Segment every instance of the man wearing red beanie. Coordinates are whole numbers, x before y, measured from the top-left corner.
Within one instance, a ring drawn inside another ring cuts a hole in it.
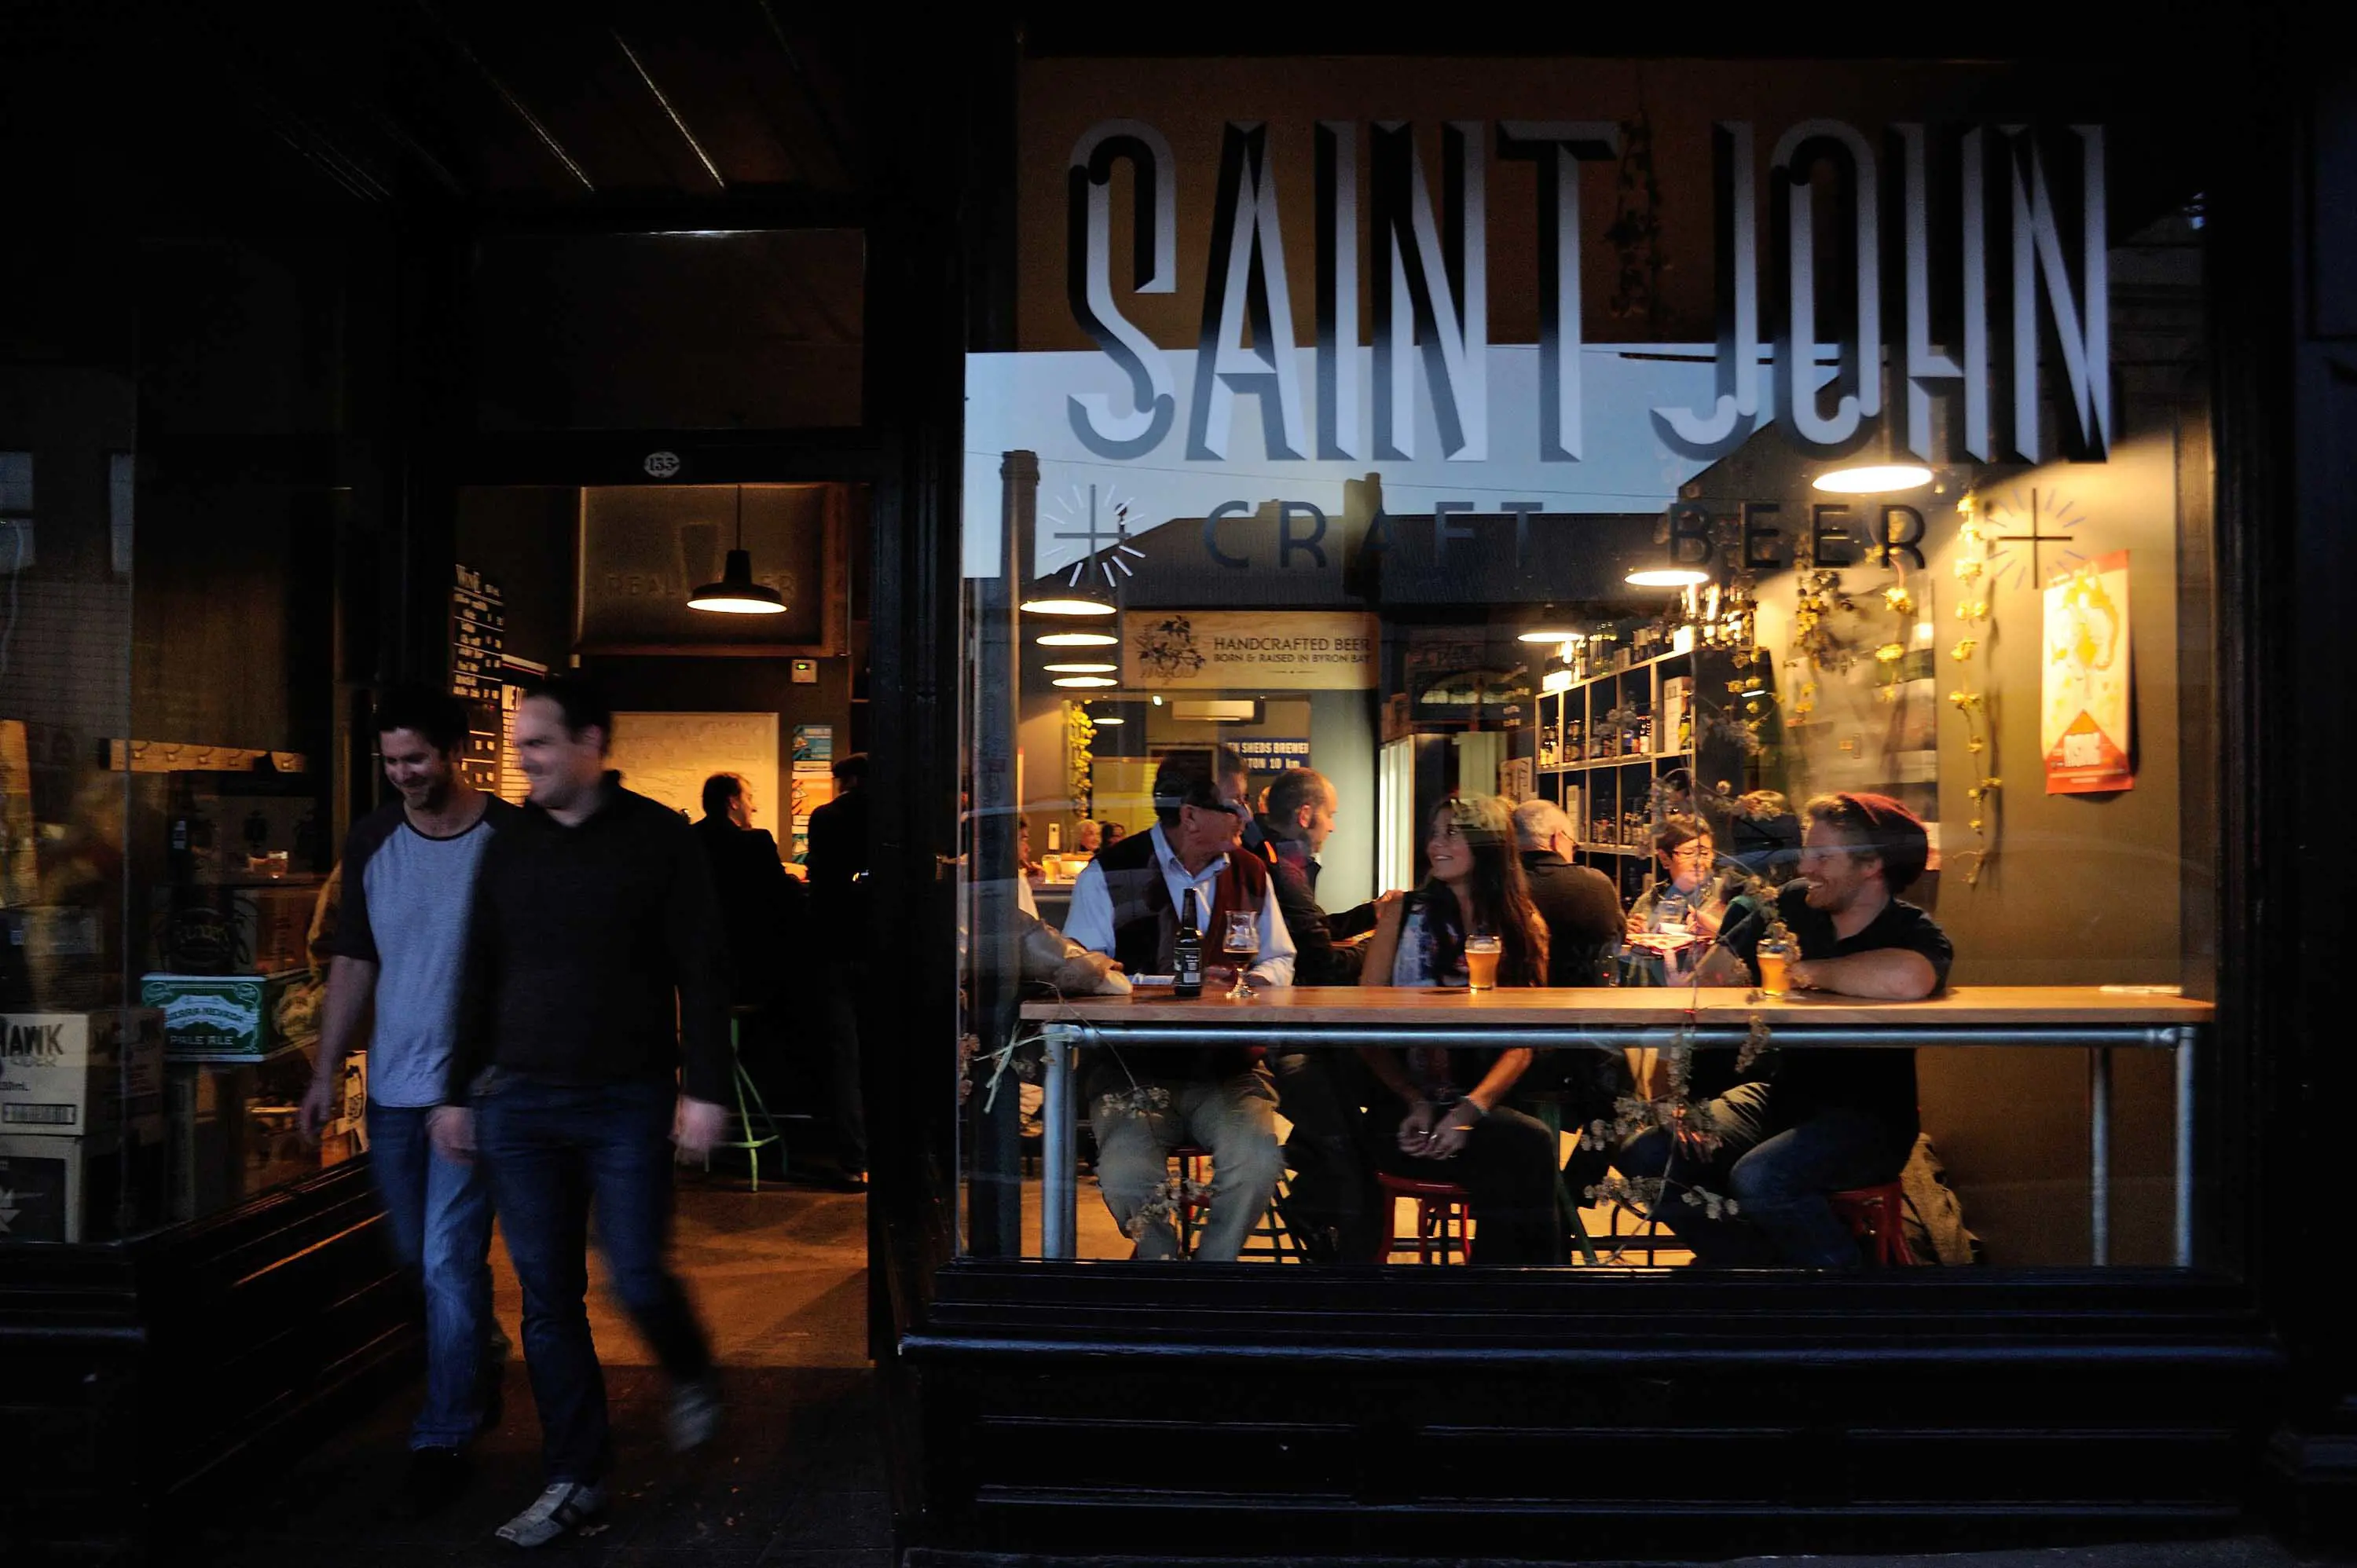
[[[1693,1248],[1698,1263],[1851,1268],[1860,1263],[1858,1247],[1828,1202],[1830,1193],[1893,1181],[1906,1163],[1919,1131],[1915,1067],[1912,1049],[1811,1049],[1782,1053],[1766,1081],[1743,1083],[1694,1111],[1687,1129],[1650,1131],[1626,1144],[1614,1163],[1626,1177],[1664,1180],[1655,1216]],[[1819,796],[1807,803],[1799,878],[1777,892],[1774,908],[1799,950],[1786,975],[1793,988],[1888,1001],[1922,1000],[1942,989],[1953,960],[1952,943],[1927,912],[1897,897],[1923,873],[1930,854],[1925,825],[1899,801],[1877,793]],[[1769,930],[1763,908],[1754,905],[1748,918],[1730,913],[1720,940],[1758,973],[1755,950]],[[1683,1199],[1690,1189],[1734,1198],[1738,1213],[1717,1219]]]

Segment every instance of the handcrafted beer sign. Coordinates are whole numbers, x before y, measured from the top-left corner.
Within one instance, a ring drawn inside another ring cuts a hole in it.
[[[1370,690],[1377,684],[1379,634],[1373,617],[1353,612],[1259,613],[1203,610],[1144,611],[1128,618],[1123,663],[1125,685],[1146,691],[1272,691]]]
[[[1243,399],[1257,410],[1264,460],[1411,460],[1420,457],[1415,398],[1426,397],[1443,458],[1489,462],[1496,419],[1525,417],[1541,463],[1579,463],[1587,451],[1582,332],[1580,163],[1618,157],[1622,130],[1612,121],[1453,120],[1442,126],[1442,166],[1427,168],[1407,122],[1318,122],[1309,168],[1279,168],[1262,121],[1224,124],[1208,252],[1199,257],[1204,306],[1184,405],[1173,360],[1123,312],[1114,247],[1129,245],[1134,294],[1176,291],[1180,169],[1162,132],[1141,119],[1092,125],[1072,148],[1067,177],[1067,296],[1072,317],[1126,381],[1126,395],[1076,391],[1064,403],[1073,435],[1105,460],[1228,461]],[[1699,457],[1728,452],[1770,418],[1763,360],[1792,438],[1808,447],[1839,448],[1885,413],[1886,367],[1900,443],[1919,456],[1933,456],[1932,401],[1952,393],[1960,400],[1963,455],[2041,461],[2040,334],[2059,345],[2075,455],[2100,459],[2112,438],[2103,127],[2072,125],[2078,211],[2062,211],[2043,137],[2027,126],[1893,124],[1880,144],[1840,120],[1813,118],[1774,133],[1764,177],[1775,240],[1764,323],[1756,125],[1742,119],[1715,126],[1719,317],[1713,393],[1701,405],[1664,403],[1649,409],[1663,444]],[[1531,283],[1542,300],[1535,398],[1493,404],[1488,293],[1492,269],[1486,195],[1492,158],[1534,164],[1539,198]],[[1959,208],[1953,275],[1960,342],[1932,341],[1932,160],[1948,158]],[[1315,340],[1303,353],[1286,269],[1289,246],[1316,252]],[[2011,292],[2007,343],[1991,343],[1991,199],[2008,214],[1998,268]],[[1277,200],[1280,180],[1307,180],[1316,188],[1314,230],[1287,232]],[[1364,387],[1357,332],[1363,287],[1372,328],[1372,379]],[[2001,432],[1990,401],[2000,351],[2012,402]],[[1825,235],[1817,205],[1821,181],[1848,231]],[[1135,174],[1128,211],[1115,212],[1114,174],[1125,163]],[[1895,311],[1881,297],[1887,255],[1904,282]],[[1820,278],[1820,243],[1845,253],[1839,274]],[[1361,278],[1361,203],[1365,202],[1372,277]],[[1900,210],[1882,213],[1886,165],[1895,171]]]

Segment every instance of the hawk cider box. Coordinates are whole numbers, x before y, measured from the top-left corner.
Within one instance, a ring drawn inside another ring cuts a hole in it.
[[[161,1013],[144,1008],[86,1012],[11,1013],[0,1015],[0,1135],[78,1137],[115,1129],[127,1122],[142,1141],[157,1135],[162,1118],[164,1022]]]

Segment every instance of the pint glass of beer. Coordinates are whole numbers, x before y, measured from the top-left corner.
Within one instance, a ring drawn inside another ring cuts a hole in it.
[[[1498,966],[1502,947],[1501,940],[1494,935],[1468,935],[1465,943],[1465,958],[1469,986],[1474,992],[1496,988]]]
[[[1787,968],[1794,954],[1791,943],[1772,939],[1760,943],[1755,953],[1759,969],[1761,992],[1770,995],[1783,995],[1788,992]]]

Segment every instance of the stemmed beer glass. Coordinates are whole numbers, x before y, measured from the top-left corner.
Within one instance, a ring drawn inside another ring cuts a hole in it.
[[[1245,971],[1248,961],[1258,952],[1259,941],[1256,912],[1231,910],[1227,912],[1222,951],[1234,959],[1235,976],[1232,987],[1225,994],[1229,1000],[1251,999],[1257,993],[1246,983]]]

